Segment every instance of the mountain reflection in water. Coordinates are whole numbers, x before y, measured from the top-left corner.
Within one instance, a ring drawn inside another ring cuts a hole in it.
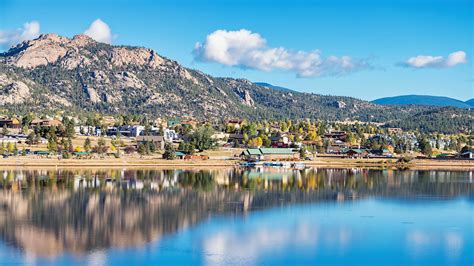
[[[473,196],[472,172],[350,169],[321,169],[289,170],[273,168],[253,170],[238,168],[209,170],[129,169],[47,170],[0,170],[0,234],[3,242],[28,254],[50,257],[54,257],[64,253],[83,254],[91,251],[116,247],[140,246],[159,239],[165,235],[174,233],[216,215],[244,215],[249,211],[293,204],[356,200],[369,197],[411,200],[420,200],[426,197],[441,199]]]

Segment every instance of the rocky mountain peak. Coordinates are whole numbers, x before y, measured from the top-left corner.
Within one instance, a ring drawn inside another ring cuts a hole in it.
[[[129,65],[144,66],[155,68],[159,67],[169,61],[165,59],[152,50],[147,48],[122,46],[116,46],[104,44],[98,44],[95,40],[84,34],[75,35],[72,39],[58,35],[54,33],[43,34],[33,40],[26,41],[12,48],[4,54],[0,54],[6,64],[28,69],[31,69],[61,60],[61,65],[68,69],[73,69],[82,64],[93,64],[95,62],[99,64],[105,63],[120,67]],[[88,47],[97,46],[96,51],[92,53]]]
[[[96,42],[96,41],[90,37],[84,34],[78,34],[73,37],[72,42],[75,45],[80,47],[95,44]]]

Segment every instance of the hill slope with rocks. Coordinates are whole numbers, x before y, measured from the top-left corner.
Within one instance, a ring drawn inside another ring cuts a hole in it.
[[[62,37],[55,34],[45,34],[34,40],[23,42],[0,55],[0,107],[13,112],[22,113],[29,111],[43,112],[53,112],[59,110],[67,110],[71,112],[99,112],[109,114],[128,113],[167,117],[190,117],[198,119],[236,118],[261,119],[304,118],[316,118],[326,120],[353,120],[379,122],[391,121],[395,123],[402,119],[409,119],[418,112],[431,110],[431,107],[411,106],[406,107],[394,106],[383,106],[349,97],[330,96],[281,90],[257,85],[245,79],[217,78],[198,71],[183,67],[175,61],[166,58],[149,49],[140,47],[118,46],[99,43],[84,35],[78,35],[71,38]],[[460,118],[472,120],[472,112],[460,111]]]

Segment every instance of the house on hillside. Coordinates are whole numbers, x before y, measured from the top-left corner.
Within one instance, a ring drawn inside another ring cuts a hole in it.
[[[274,148],[288,148],[290,144],[290,141],[287,135],[288,134],[278,134],[276,135],[271,137],[271,146]]]
[[[232,127],[236,129],[240,129],[243,122],[243,120],[234,119],[232,120],[228,120],[227,122],[227,126]]]
[[[244,135],[239,133],[235,133],[237,134],[229,134],[228,140],[229,144],[230,142],[235,143],[242,143],[244,138]]]
[[[347,138],[347,133],[344,131],[331,131],[331,132],[324,135],[325,138],[335,141],[335,140],[339,140],[340,141],[345,142]]]
[[[101,129],[100,127],[92,126],[86,126],[80,125],[82,126],[75,126],[74,128],[77,135],[94,136],[100,136],[101,134]]]
[[[17,128],[21,128],[21,124],[19,120],[15,118],[9,119],[7,119],[3,118],[5,119],[0,119],[0,127],[2,128],[6,126],[8,128],[12,129]]]
[[[326,150],[327,153],[332,154],[340,154],[348,148],[348,144],[347,143],[340,140],[331,140]]]
[[[295,160],[299,159],[299,153],[294,151],[290,148],[261,148],[257,149],[247,149],[241,153],[241,158],[248,161],[254,161],[265,160],[269,161],[276,160]]]
[[[181,121],[180,125],[181,124],[183,126],[188,126],[194,129],[195,128],[197,127],[198,123],[197,121],[190,119],[186,120]]]
[[[168,128],[172,128],[176,126],[177,125],[181,124],[181,120],[177,119],[168,119],[167,122],[167,126]]]
[[[172,141],[177,140],[179,139],[179,135],[178,134],[175,130],[166,128],[166,129],[163,130],[165,140],[169,142],[174,142]]]
[[[31,128],[39,126],[42,127],[52,127],[50,126],[58,127],[62,125],[61,121],[60,121],[56,119],[34,119],[30,124]]]

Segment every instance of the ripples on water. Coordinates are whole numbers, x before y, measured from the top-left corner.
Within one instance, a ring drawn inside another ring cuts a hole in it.
[[[470,261],[473,257],[472,226],[473,173],[458,171],[434,171],[343,169],[317,169],[293,170],[273,168],[257,169],[228,168],[211,170],[130,169],[46,170],[0,170],[0,260],[9,263],[43,262],[66,263],[76,262],[119,263],[139,261],[143,263],[172,262],[212,264],[233,263],[290,263],[295,260],[301,263],[321,262],[330,264],[329,255],[343,259],[341,263],[369,252],[379,252],[385,241],[358,234],[371,232],[393,240],[394,245],[387,245],[385,251],[389,256],[404,256],[416,258],[421,254],[435,252],[441,245],[449,245],[444,255],[434,262],[445,264]],[[433,227],[431,231],[419,226],[423,222]],[[462,220],[452,223],[447,214]],[[434,225],[432,220],[424,220],[422,216],[445,224]],[[400,233],[400,240],[386,230]],[[416,263],[421,261],[407,259],[404,263]],[[400,243],[409,249],[404,251],[396,243]],[[273,251],[278,251],[285,255],[274,256]],[[440,235],[440,228],[450,229]],[[398,216],[395,225],[387,226]],[[267,252],[259,256],[258,249]],[[455,259],[449,261],[450,253]]]

